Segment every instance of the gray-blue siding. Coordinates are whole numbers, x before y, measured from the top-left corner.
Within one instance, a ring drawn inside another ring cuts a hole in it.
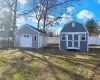
[[[61,33],[64,33],[62,32],[66,33],[66,36],[67,36],[67,32],[68,33],[74,32],[72,33],[76,32],[81,33],[82,32],[86,32],[86,41],[81,41],[80,39],[80,51],[87,51],[88,47],[87,49],[88,45],[87,46],[88,42],[88,32],[84,25],[78,22],[73,22],[75,21],[71,22],[65,25],[61,31],[60,36],[60,49],[63,50],[67,49],[67,37],[66,38],[66,41],[62,41],[61,38]],[[72,27],[72,23],[75,23],[75,27]],[[70,47],[71,44],[72,43],[68,44]],[[74,45],[77,46],[77,44]],[[80,34],[79,33],[79,35],[80,35]]]
[[[31,34],[32,38],[32,48],[38,48],[38,31],[37,33],[34,29],[34,31],[30,28],[29,28],[27,24],[23,29],[20,30],[14,35],[15,37],[14,43],[14,47],[20,47],[20,38],[22,34]],[[37,42],[34,42],[34,35],[37,35]],[[18,37],[18,41],[16,41],[16,34]]]
[[[87,51],[88,47],[87,49],[88,45],[87,46],[88,42],[88,33],[86,33],[86,41],[80,41],[80,49],[78,50],[83,51]],[[61,34],[60,36],[60,50],[66,50],[67,48],[67,38],[66,36],[66,41],[62,41],[61,38]],[[67,37],[67,34],[66,35]]]
[[[84,25],[80,24],[81,23],[73,22],[75,23],[75,27],[72,27],[72,23],[66,24],[61,31],[62,32],[87,32],[85,28],[84,29]]]

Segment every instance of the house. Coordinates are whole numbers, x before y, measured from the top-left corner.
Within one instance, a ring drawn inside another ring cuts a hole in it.
[[[63,50],[68,49],[66,50],[71,49],[75,49],[81,51],[88,51],[88,36],[89,34],[85,26],[81,23],[75,21],[71,21],[73,22],[70,22],[63,27],[60,33],[60,40],[59,49],[61,50]]]
[[[49,32],[47,33],[48,37],[53,37],[53,32]]]
[[[46,33],[40,30],[39,30],[36,28],[30,25],[26,24],[24,25],[14,33],[15,40],[14,41],[14,46],[19,48],[23,47],[24,48],[35,48],[36,49],[41,48],[47,46],[47,45],[46,41],[47,42],[46,40],[47,36],[46,38]]]

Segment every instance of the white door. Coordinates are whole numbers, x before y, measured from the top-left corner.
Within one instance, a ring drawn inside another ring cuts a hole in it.
[[[28,34],[23,34],[25,35],[21,35],[20,38],[20,47],[27,47],[30,48],[28,47],[32,48],[32,36]]]
[[[74,34],[76,33],[73,34],[71,33],[67,35],[67,48],[70,49],[79,49],[80,47],[80,41],[79,34]]]

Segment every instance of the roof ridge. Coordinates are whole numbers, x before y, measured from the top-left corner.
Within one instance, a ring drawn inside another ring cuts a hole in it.
[[[45,34],[47,33],[43,31],[38,29],[38,28],[35,27],[29,24],[25,24],[22,26],[27,25],[32,28],[36,30],[41,33]]]

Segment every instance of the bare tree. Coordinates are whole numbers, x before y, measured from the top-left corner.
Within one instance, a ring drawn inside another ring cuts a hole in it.
[[[45,31],[46,28],[49,22],[49,25],[52,24],[53,22],[61,18],[61,16],[58,16],[56,18],[55,17],[53,21],[48,22],[48,15],[52,15],[55,11],[58,11],[58,12],[56,12],[58,14],[62,12],[63,12],[64,9],[67,8],[68,6],[71,6],[74,5],[75,3],[77,3],[82,0],[63,0],[63,1],[58,1],[58,0],[39,0],[37,1],[37,0],[35,0],[33,2],[31,1],[31,5],[38,4],[42,6],[42,9],[41,10],[39,6],[37,7],[37,10],[36,10],[36,18],[39,21],[38,23],[38,28],[39,28],[39,22],[40,22],[40,20],[43,20],[43,31]],[[37,14],[37,12],[40,12],[39,14]],[[37,18],[38,15],[38,18]],[[34,3],[32,4],[32,3]],[[43,12],[41,13],[41,12]],[[35,2],[34,2],[35,1]],[[73,4],[74,3],[74,4]],[[60,10],[59,9],[60,9]]]

